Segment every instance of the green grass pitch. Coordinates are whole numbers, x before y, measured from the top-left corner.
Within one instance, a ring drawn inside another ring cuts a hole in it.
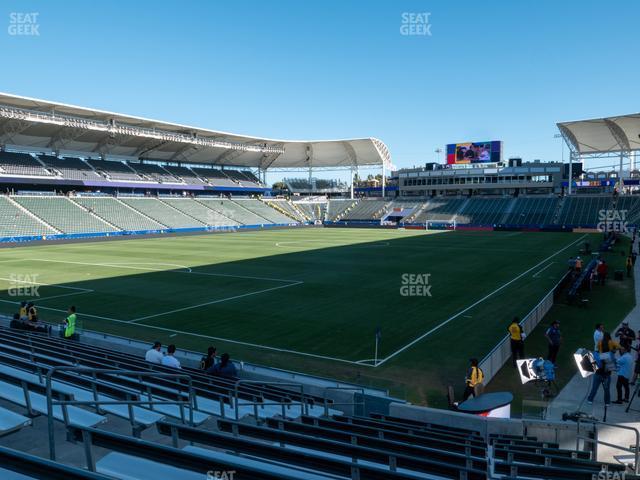
[[[84,328],[151,341],[157,339],[184,348],[202,350],[212,344],[242,360],[384,387],[418,402],[441,396],[444,385],[461,383],[468,357],[485,355],[505,333],[505,328],[514,315],[524,316],[566,271],[567,257],[576,254],[588,236],[581,234],[505,232],[433,232],[397,230],[310,228],[300,229],[24,246],[0,249],[0,312],[14,313],[17,300],[35,300],[44,321],[61,321],[69,304],[76,305]],[[427,295],[403,296],[403,278],[427,273],[430,287]],[[377,368],[373,366],[376,327],[381,329]]]

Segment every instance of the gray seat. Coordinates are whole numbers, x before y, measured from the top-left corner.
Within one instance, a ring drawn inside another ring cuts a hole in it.
[[[32,423],[30,419],[24,416],[7,409],[0,407],[0,436],[7,434],[20,429],[26,426],[28,426]]]
[[[207,474],[189,471],[168,465],[137,457],[116,452],[113,452],[108,454],[96,463],[96,471],[100,473],[124,480],[145,480],[168,479],[193,480],[205,480]]]

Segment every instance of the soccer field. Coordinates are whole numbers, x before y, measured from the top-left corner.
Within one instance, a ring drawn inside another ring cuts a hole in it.
[[[389,386],[420,381],[426,391],[461,381],[468,357],[485,355],[503,335],[512,315],[524,316],[558,280],[566,268],[568,256],[575,255],[588,236],[582,234],[505,232],[433,232],[394,230],[310,228],[300,229],[29,246],[0,249],[0,311],[14,313],[18,300],[35,300],[44,321],[60,321],[69,305],[76,305],[84,328],[152,341],[156,339],[185,348],[203,350],[211,343],[236,358],[290,369]],[[377,366],[373,366],[376,328],[381,332]]]

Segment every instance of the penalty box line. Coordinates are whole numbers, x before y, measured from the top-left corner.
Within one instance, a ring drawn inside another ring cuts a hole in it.
[[[382,365],[399,354],[421,341],[449,323],[465,313],[486,300],[529,273],[574,245],[579,242],[587,236],[586,233],[579,238],[556,252],[499,287],[474,303],[455,314],[397,350],[388,356],[380,360],[375,366],[376,367]]]

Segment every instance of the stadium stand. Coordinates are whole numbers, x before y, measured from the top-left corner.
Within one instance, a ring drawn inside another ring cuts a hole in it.
[[[154,230],[166,228],[166,225],[158,222],[142,214],[113,197],[81,196],[70,199],[111,224],[122,230],[127,231]]]
[[[441,222],[452,222],[456,217],[456,215],[464,205],[468,199],[439,197],[438,198],[429,200],[426,204],[412,221],[415,223],[424,224],[430,221]]]
[[[558,197],[542,197],[541,198],[531,197],[520,198],[516,201],[513,209],[502,223],[512,225],[549,225],[553,223],[555,213],[557,209],[559,201]]]
[[[93,159],[90,159],[86,161],[97,171],[110,180],[121,181],[140,182],[144,180],[141,177],[125,163],[120,161],[113,161]]]
[[[324,219],[327,207],[327,202],[294,202],[294,204],[309,220],[313,222],[325,220]]]
[[[561,225],[568,225],[585,227],[590,226],[595,227],[600,220],[598,215],[602,211],[612,209],[612,197],[608,195],[596,196],[572,196],[564,198],[564,202],[557,223]]]
[[[183,183],[175,177],[169,172],[159,165],[148,163],[137,163],[127,162],[127,165],[141,176],[155,182],[164,183],[172,183],[179,184]]]
[[[336,221],[340,220],[345,213],[352,208],[358,203],[358,200],[348,199],[333,199],[328,202],[327,210],[326,219],[330,221]]]
[[[43,162],[45,166],[59,173],[63,178],[73,180],[99,180],[103,178],[87,164],[79,158],[71,157],[60,158],[50,155],[39,155],[38,158]]]
[[[73,202],[69,198],[62,196],[29,196],[17,195],[10,198],[21,206],[49,225],[63,233],[85,233],[108,232],[117,231],[117,228],[109,224],[87,210],[83,207]]]
[[[227,176],[223,170],[211,168],[201,168],[193,167],[192,171],[211,185],[225,187],[239,187],[238,183]]]
[[[156,198],[124,197],[119,197],[120,201],[147,217],[170,228],[187,228],[202,227],[206,224],[193,217]]]
[[[389,205],[391,203],[384,200],[372,199],[363,199],[354,206],[342,216],[342,220],[373,220],[380,217],[380,216]]]
[[[232,218],[237,222],[243,225],[259,225],[271,223],[264,218],[242,207],[231,200],[216,198],[199,197],[195,200],[209,208],[218,212],[225,217]]]
[[[297,205],[293,204],[293,203],[283,199],[276,200],[265,200],[264,202],[271,207],[276,210],[290,218],[296,221],[302,222],[306,222],[311,220],[310,216],[306,214],[303,210],[299,209]]]
[[[2,195],[0,198],[0,236],[6,237],[21,236],[49,235],[50,234],[59,233],[49,226],[30,215],[8,196]]]
[[[268,223],[287,224],[295,223],[295,220],[285,215],[270,207],[263,202],[255,199],[236,199],[235,202],[240,206],[267,220]]]
[[[499,223],[502,217],[506,211],[509,204],[513,199],[509,198],[481,198],[473,197],[468,201],[458,214],[456,222],[460,223],[471,224],[487,225]]]
[[[192,184],[196,185],[206,183],[206,182],[199,177],[192,171],[189,168],[177,166],[164,166],[163,168],[173,176],[178,179],[187,184]]]
[[[161,198],[161,201],[203,223],[210,226],[236,226],[240,224],[237,221],[225,216],[219,212],[208,207],[192,199],[170,198]]]
[[[609,472],[624,472],[624,465],[595,461],[590,451],[568,449],[530,435],[488,435],[472,429],[440,425],[373,413],[368,416],[345,415],[330,404],[323,408],[324,399],[269,383],[237,384],[235,380],[210,376],[187,366],[179,371],[146,362],[134,354],[43,334],[0,327],[0,397],[6,406],[0,406],[1,441],[18,444],[33,436],[29,416],[37,413],[48,419],[46,375],[50,371],[52,401],[78,400],[86,405],[53,406],[53,422],[69,434],[54,436],[54,451],[63,453],[57,462],[0,447],[0,475],[4,478],[115,478],[137,480],[152,478],[197,479],[207,472],[234,471],[236,479],[335,479],[340,478],[381,479],[457,479],[516,478],[591,479],[606,467]],[[32,449],[45,457],[48,453],[46,442],[36,442]],[[40,421],[40,437],[45,439],[47,430]],[[5,470],[26,476],[8,476]],[[137,406],[132,403],[144,398],[145,402]],[[37,475],[48,468],[54,473]],[[191,421],[188,404],[193,406]]]
[[[54,174],[46,170],[41,163],[29,154],[25,153],[8,152],[0,151],[0,175],[36,176],[37,177],[49,177],[54,175]]]

